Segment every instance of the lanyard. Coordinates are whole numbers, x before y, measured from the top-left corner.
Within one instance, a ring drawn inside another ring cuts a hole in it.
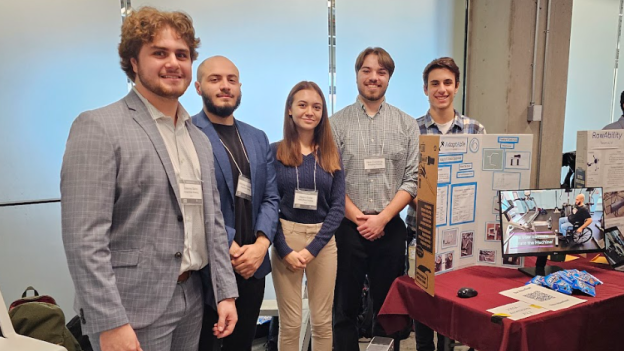
[[[314,169],[314,189],[316,192],[316,173],[317,163],[315,158]],[[300,189],[299,184],[299,179],[298,166],[295,166],[296,170],[297,184],[297,190],[299,190]]]
[[[238,170],[240,175],[242,175],[243,174],[231,151],[230,150],[225,144],[219,136],[219,139],[221,143],[228,152],[230,154],[231,158]],[[237,127],[235,127],[236,132],[240,143],[244,154],[249,164],[250,164],[249,158],[247,154],[243,143],[239,133]]]

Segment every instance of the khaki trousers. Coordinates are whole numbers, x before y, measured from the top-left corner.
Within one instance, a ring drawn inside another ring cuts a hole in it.
[[[334,236],[326,245],[312,261],[304,268],[307,279],[308,297],[311,319],[312,339],[312,351],[332,351],[332,312],[337,265],[337,251]],[[299,340],[302,318],[302,288],[303,270],[291,271],[273,248],[271,253],[272,273],[279,314],[279,329],[278,350],[283,351],[299,351]],[[292,250],[299,251],[303,249],[310,243],[321,228],[322,224],[302,224],[280,219],[286,242]]]

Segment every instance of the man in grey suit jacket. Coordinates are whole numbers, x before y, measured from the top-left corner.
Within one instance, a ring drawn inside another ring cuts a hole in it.
[[[603,128],[603,130],[618,129],[624,129],[624,91],[622,91],[620,99],[620,106],[622,110],[623,114],[618,120],[614,122],[609,124]]]
[[[216,178],[221,200],[221,207],[230,245],[230,256],[236,277],[239,294],[236,304],[239,319],[232,335],[222,340],[222,347],[211,334],[211,327],[217,320],[216,311],[211,307],[215,300],[207,293],[203,327],[200,340],[200,351],[222,350],[227,351],[250,351],[255,334],[257,320],[264,295],[265,277],[271,270],[267,249],[272,242],[277,228],[279,200],[275,174],[274,159],[265,133],[234,118],[233,113],[240,103],[241,94],[238,69],[230,60],[221,56],[216,56],[203,61],[198,68],[196,87],[197,93],[202,96],[204,103],[203,111],[193,117],[193,121],[209,138],[215,158]],[[211,272],[204,269],[201,276],[207,280]]]
[[[205,268],[212,272],[212,290],[218,304],[219,320],[214,332],[217,337],[225,337],[232,332],[237,320],[234,300],[237,296],[236,282],[230,266],[227,240],[214,173],[214,164],[210,142],[191,122],[190,117],[178,101],[192,80],[192,62],[197,56],[196,48],[198,44],[190,18],[181,12],[161,12],[152,8],[143,8],[127,17],[123,24],[119,51],[122,69],[136,85],[124,99],[105,107],[82,113],[73,123],[68,140],[61,173],[61,194],[63,239],[70,271],[76,290],[75,308],[80,315],[83,332],[89,335],[95,350],[197,351],[203,311],[202,283],[198,271]]]

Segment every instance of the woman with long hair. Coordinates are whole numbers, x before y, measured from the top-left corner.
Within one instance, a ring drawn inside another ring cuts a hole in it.
[[[277,299],[280,325],[278,347],[280,351],[298,351],[302,314],[302,282],[304,272],[307,278],[308,296],[312,329],[312,350],[317,351],[332,351],[332,308],[337,265],[337,250],[333,235],[344,216],[345,194],[344,172],[339,153],[333,138],[328,117],[327,106],[322,92],[316,83],[304,81],[294,86],[288,96],[285,107],[283,140],[272,145],[276,158],[275,164],[280,200],[280,221],[271,254],[273,280]]]

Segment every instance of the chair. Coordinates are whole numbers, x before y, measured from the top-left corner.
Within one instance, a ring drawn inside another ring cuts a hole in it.
[[[5,351],[67,351],[64,347],[17,334],[14,329],[0,290],[0,329],[1,333],[0,340],[0,350]]]

